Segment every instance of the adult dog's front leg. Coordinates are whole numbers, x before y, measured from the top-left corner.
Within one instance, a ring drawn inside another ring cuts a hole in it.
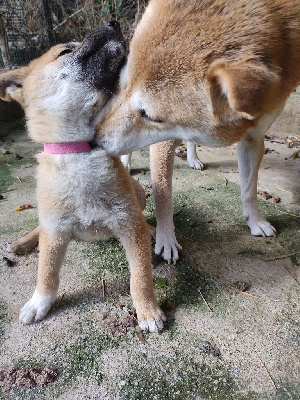
[[[181,141],[167,141],[151,145],[150,151],[151,176],[154,201],[155,199],[157,225],[156,232],[156,237],[155,254],[161,254],[164,259],[170,263],[172,260],[175,264],[179,257],[179,253],[182,249],[176,239],[173,218],[172,180],[174,157],[175,148],[181,143]]]
[[[48,234],[41,228],[39,238],[40,253],[39,258],[37,285],[36,289],[32,297],[21,310],[20,315],[20,321],[26,324],[30,324],[42,320],[46,315],[56,298],[59,282],[59,271],[64,258],[69,240],[69,235],[62,235],[52,236]]]
[[[264,138],[247,135],[238,143],[238,160],[241,185],[241,197],[243,209],[243,214],[251,231],[252,235],[265,237],[270,236],[276,236],[276,230],[261,214],[258,208],[257,199],[257,192],[258,172],[264,152]]]
[[[145,331],[158,332],[163,329],[163,321],[165,321],[165,316],[159,307],[154,293],[153,280],[151,261],[151,242],[149,229],[141,213],[130,232],[120,235],[120,239],[126,251],[127,258],[129,263],[131,276],[130,281],[130,290],[140,327]]]

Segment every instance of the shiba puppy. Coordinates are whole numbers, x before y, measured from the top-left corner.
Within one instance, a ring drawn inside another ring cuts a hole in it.
[[[44,144],[44,152],[38,154],[37,191],[40,227],[19,242],[17,246],[28,243],[32,246],[39,240],[39,263],[36,289],[32,297],[21,310],[20,321],[29,324],[43,319],[56,299],[59,283],[59,272],[70,240],[72,236],[89,241],[101,240],[114,236],[118,237],[125,248],[131,271],[131,294],[141,328],[146,331],[157,332],[163,328],[164,316],[155,299],[152,278],[150,233],[141,211],[145,204],[145,195],[142,188],[129,175],[118,158],[112,158],[102,149],[92,149],[89,143],[95,135],[95,123],[101,115],[103,108],[115,90],[120,70],[125,61],[125,44],[118,22],[113,21],[91,32],[82,43],[70,43],[53,47],[48,52],[25,67],[0,74],[0,98],[9,101],[13,99],[19,102],[25,110],[29,135],[35,141]]]
[[[151,0],[136,30],[131,43],[128,61],[121,74],[121,86],[119,95],[112,101],[96,128],[96,140],[112,155],[126,154],[136,149],[157,142],[172,139],[182,139],[207,146],[222,147],[238,142],[238,161],[240,173],[243,213],[252,234],[258,236],[276,236],[276,230],[260,213],[257,203],[257,189],[258,171],[264,152],[264,134],[284,107],[287,98],[300,81],[300,0],[202,0]],[[177,260],[180,247],[176,240],[172,215],[172,167],[175,142],[171,141],[167,143],[155,144],[150,151],[151,157],[152,182],[156,204],[157,230],[156,253],[162,253],[166,260]]]

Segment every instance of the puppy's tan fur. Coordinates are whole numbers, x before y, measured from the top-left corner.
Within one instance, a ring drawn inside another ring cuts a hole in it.
[[[28,243],[33,247],[39,238],[40,249],[37,284],[34,294],[21,311],[20,320],[26,324],[43,319],[56,298],[59,282],[59,272],[71,235],[85,240],[100,240],[115,236],[119,238],[125,248],[131,271],[130,288],[140,325],[143,329],[156,332],[162,329],[164,316],[155,299],[152,278],[150,233],[141,211],[145,204],[145,195],[142,187],[129,176],[119,159],[110,157],[103,149],[96,149],[90,152],[71,154],[50,154],[43,152],[38,155],[37,192],[40,227],[17,243],[17,247]],[[66,63],[70,54],[57,58],[65,46],[60,45],[53,48],[40,58],[31,62],[29,66],[0,75],[0,97],[6,100],[16,99],[25,109],[29,134],[35,141],[53,143],[91,140],[94,134],[94,126],[92,122],[96,111],[100,113],[109,96],[105,91],[97,90],[76,76],[76,63]],[[80,44],[74,44],[73,53],[80,50]]]
[[[122,73],[120,94],[113,102],[98,128],[98,140],[112,155],[126,154],[140,147],[168,139],[183,139],[210,146],[228,146],[238,141],[238,155],[241,180],[241,195],[244,216],[253,235],[264,236],[275,236],[276,231],[259,212],[256,199],[258,170],[264,151],[264,134],[281,111],[289,94],[294,90],[300,80],[300,2],[296,0],[241,0],[237,1],[219,0],[151,0],[131,42],[128,61]],[[172,168],[164,166],[172,162],[173,142],[166,144],[156,144],[151,151],[152,159],[151,164],[157,211],[157,236],[156,253],[163,252],[164,258],[169,260],[178,258],[178,245],[176,241],[172,219],[171,182],[170,176]]]

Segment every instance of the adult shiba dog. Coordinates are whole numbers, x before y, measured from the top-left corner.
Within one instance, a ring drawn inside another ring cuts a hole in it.
[[[120,70],[125,60],[125,43],[119,26],[114,20],[106,25],[93,31],[82,43],[70,43],[53,47],[48,52],[25,67],[0,75],[0,97],[7,101],[14,99],[24,107],[30,137],[37,142],[44,143],[44,152],[38,154],[37,190],[40,227],[17,243],[18,247],[24,243],[34,245],[38,238],[40,248],[37,287],[32,297],[21,310],[20,319],[25,325],[43,319],[56,298],[59,282],[59,271],[69,242],[72,235],[85,240],[99,240],[115,236],[119,238],[125,248],[131,271],[131,292],[139,323],[142,329],[156,332],[162,329],[164,316],[155,299],[152,279],[150,231],[142,215],[141,207],[145,207],[145,195],[142,188],[129,175],[118,158],[112,158],[102,149],[92,149],[89,144],[94,136],[95,118],[99,117],[104,106],[115,88]]]
[[[300,79],[300,0],[185,0],[151,0],[137,28],[131,43],[128,61],[122,72],[120,93],[112,102],[110,108],[97,127],[97,142],[113,155],[125,154],[143,146],[169,139],[183,139],[208,146],[228,146],[238,141],[238,161],[240,173],[243,213],[252,234],[259,236],[276,236],[276,229],[260,214],[257,203],[257,187],[258,171],[264,151],[264,134],[281,111],[289,94],[294,90]],[[156,253],[163,253],[165,260],[177,259],[179,246],[175,237],[172,215],[171,178],[175,141],[153,145],[151,151],[151,160],[152,177],[157,210],[157,234]]]

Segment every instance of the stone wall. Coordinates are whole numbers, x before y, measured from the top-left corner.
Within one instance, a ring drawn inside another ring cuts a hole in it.
[[[269,130],[269,133],[279,136],[285,137],[289,135],[300,135],[300,85],[296,91],[291,94],[281,115],[273,124]]]

